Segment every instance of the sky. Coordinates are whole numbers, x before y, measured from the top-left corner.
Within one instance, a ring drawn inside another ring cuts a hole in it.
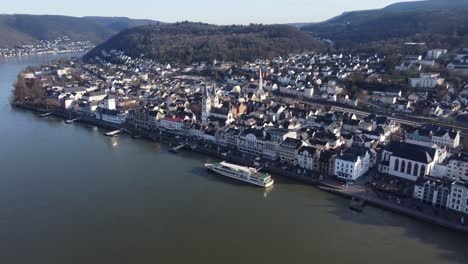
[[[191,0],[134,0],[130,1],[122,0],[79,0],[75,1],[53,0],[20,0],[18,1],[4,1],[0,6],[0,13],[11,14],[44,14],[78,16],[122,16],[134,18],[144,18],[157,20],[165,22],[187,21],[203,22],[215,24],[237,24],[260,23],[268,24],[306,22],[319,22],[348,11],[381,8],[392,3],[406,1],[404,0],[283,0]]]

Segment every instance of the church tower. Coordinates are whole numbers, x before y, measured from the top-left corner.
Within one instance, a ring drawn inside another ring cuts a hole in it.
[[[219,108],[220,106],[219,98],[217,94],[216,84],[213,84],[213,89],[212,87],[211,94],[212,106],[216,108]]]
[[[262,102],[262,101],[266,100],[266,93],[263,88],[263,83],[264,85],[263,79],[263,75],[261,67],[260,66],[259,73],[259,81],[258,88],[255,94],[258,101]]]
[[[208,122],[208,118],[210,114],[212,106],[212,100],[210,92],[208,91],[208,87],[205,87],[204,96],[203,95],[202,106],[202,122],[203,124],[207,124]]]

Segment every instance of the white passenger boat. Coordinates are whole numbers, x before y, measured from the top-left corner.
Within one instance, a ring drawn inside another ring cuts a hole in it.
[[[266,188],[271,186],[274,184],[274,180],[272,179],[270,174],[260,172],[256,169],[248,167],[242,166],[237,165],[224,162],[220,162],[222,163],[206,164],[205,165],[206,168],[221,175],[239,180],[259,186]]]

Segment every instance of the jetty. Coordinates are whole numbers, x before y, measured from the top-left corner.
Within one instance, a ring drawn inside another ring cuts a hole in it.
[[[109,137],[113,137],[121,133],[123,131],[121,130],[116,130],[114,131],[113,131],[105,133],[105,135]]]
[[[187,144],[183,143],[171,149],[170,150],[171,153],[178,153],[179,151],[187,146]]]
[[[48,113],[41,114],[40,117],[44,118],[49,116],[53,114],[52,112],[46,112]]]
[[[74,122],[79,120],[79,118],[74,118],[76,119],[69,119],[65,120],[66,125],[67,124],[71,124],[74,123]]]

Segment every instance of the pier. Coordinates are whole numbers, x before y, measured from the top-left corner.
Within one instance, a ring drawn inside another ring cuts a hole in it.
[[[40,117],[44,118],[49,116],[53,114],[52,112],[48,112],[48,113],[41,114]]]
[[[121,130],[117,130],[113,131],[110,132],[104,134],[109,137],[113,137],[121,133],[123,131]]]
[[[79,118],[74,118],[76,119],[69,119],[65,120],[66,125],[67,124],[71,124],[74,123],[74,122],[79,120]]]
[[[188,145],[184,143],[182,144],[181,144],[175,147],[170,150],[171,153],[178,153],[179,151],[187,146]]]

